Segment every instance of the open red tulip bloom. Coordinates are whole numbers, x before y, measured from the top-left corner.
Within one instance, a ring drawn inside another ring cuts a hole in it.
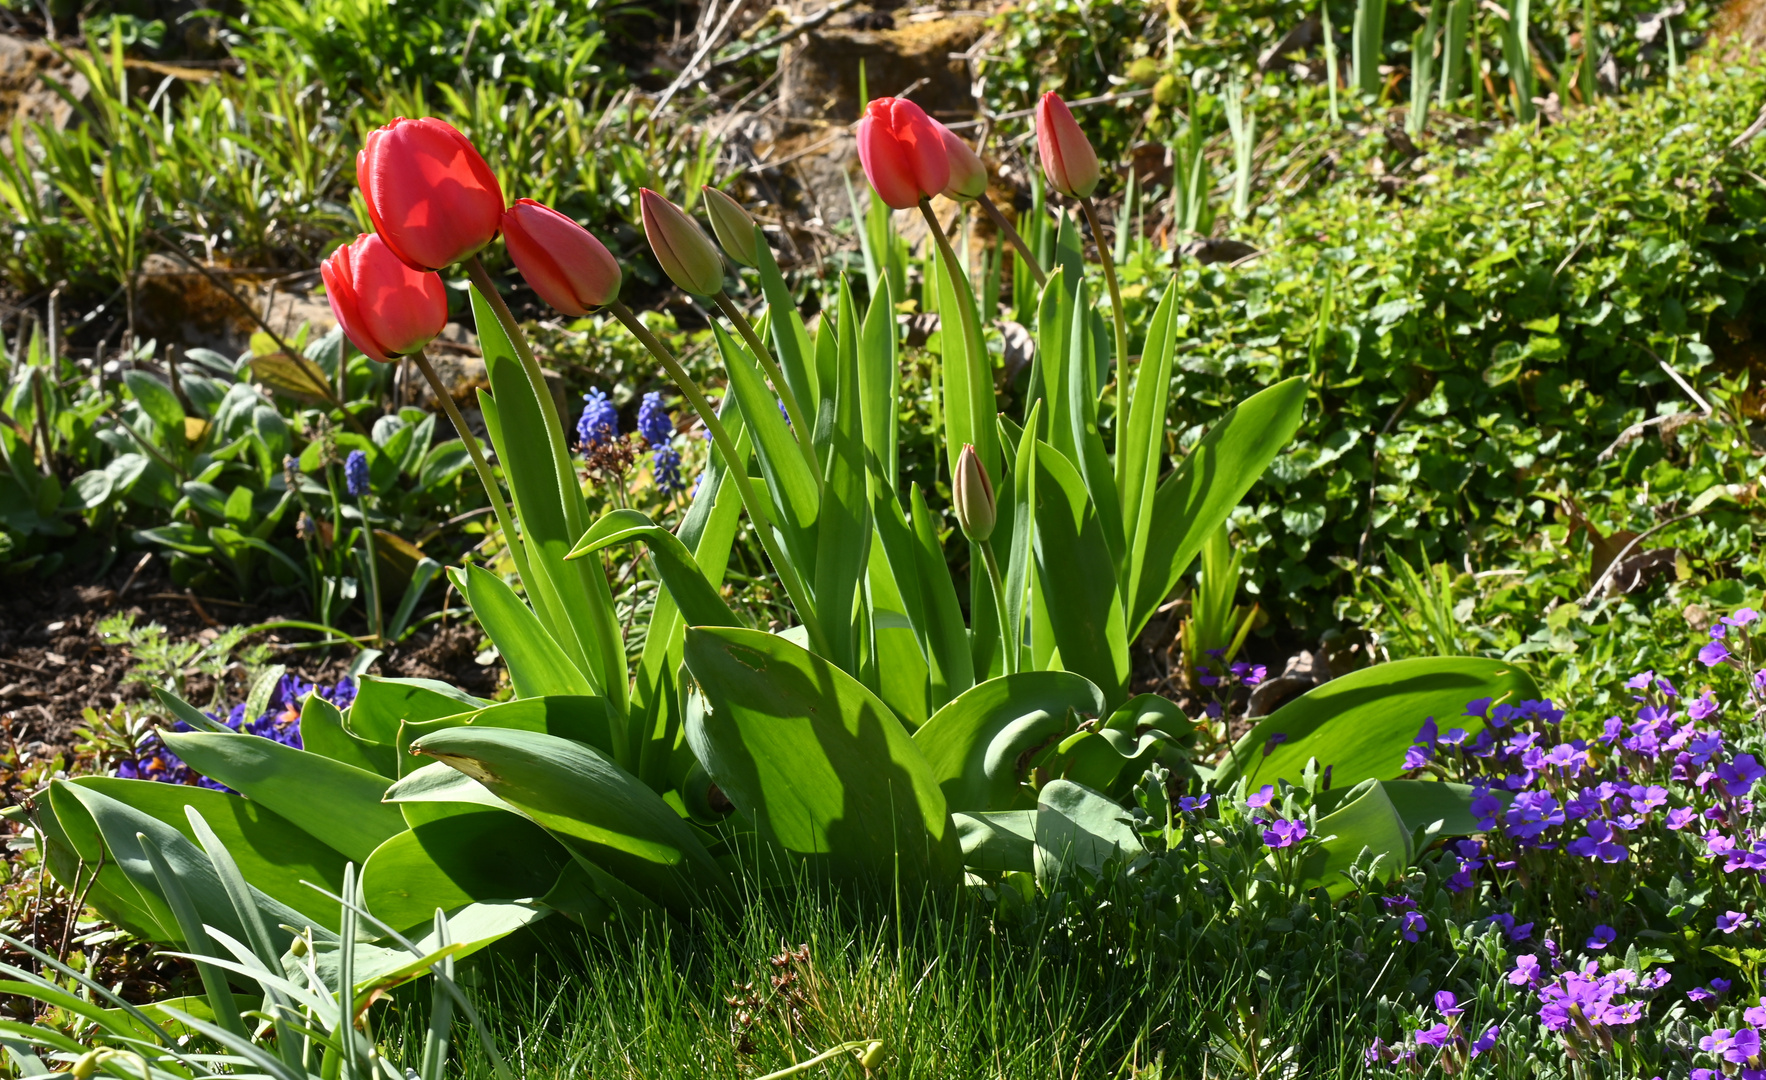
[[[320,266],[330,306],[346,336],[368,357],[381,363],[417,351],[439,334],[447,322],[448,306],[444,284],[438,274],[409,268],[378,235],[362,234],[352,243],[340,248]]]
[[[500,185],[484,159],[466,137],[446,122],[435,118],[399,119],[370,133],[357,159],[358,183],[376,231],[398,257],[417,270],[440,270],[476,253],[496,237],[504,206]]]
[[[1056,93],[1050,92],[1043,95],[1037,107],[1035,127],[1043,169],[1050,184],[1056,191],[1073,198],[1086,198],[1096,189],[1100,178],[1099,162],[1089,141],[1074,119],[1066,103]]]
[[[864,172],[881,199],[893,209],[912,209],[922,198],[941,193],[950,182],[951,164],[940,127],[910,100],[885,97],[870,101],[858,126],[857,147]]]
[[[526,282],[551,306],[567,315],[580,316],[617,298],[622,278],[620,265],[600,241],[575,221],[535,200],[520,199],[503,214],[502,227],[507,250]]]

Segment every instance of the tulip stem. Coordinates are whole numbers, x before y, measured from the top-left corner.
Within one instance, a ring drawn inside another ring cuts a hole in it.
[[[746,461],[738,456],[735,444],[699,385],[672,354],[622,302],[615,300],[606,307],[658,360],[704,422],[749,514],[761,543],[806,629],[814,652],[825,657],[829,655],[829,648],[812,605],[794,566],[779,548],[773,533],[769,513],[754,491],[748,475]]]
[[[1004,670],[1007,675],[1017,673],[1020,659],[1016,639],[1018,628],[1012,625],[1012,619],[1006,603],[1006,596],[1000,570],[990,541],[984,540],[977,543],[981,549],[992,589],[1005,650]]]
[[[477,256],[473,254],[463,262],[472,283],[490,306],[514,349],[532,390],[540,404],[548,439],[560,477],[576,475],[556,408],[545,407],[553,400],[544,375],[527,339],[495,284]],[[585,503],[580,493],[565,489],[562,500],[568,528],[573,535],[580,535],[587,527],[583,520]]]
[[[532,581],[522,539],[515,531],[509,510],[475,436],[469,427],[423,351],[419,350],[411,356],[431,388],[445,414],[458,434],[490,500],[493,511],[524,588]]]
[[[1046,275],[1027,243],[1016,229],[984,192],[976,200],[1001,233],[1011,242],[1020,258],[1034,278],[1039,289],[1046,285]]]
[[[1103,246],[1104,241],[1098,217],[1089,197],[1079,197],[1078,202],[1086,218],[1098,249],[1099,260],[1103,270],[1113,309],[1116,361],[1120,373],[1128,363],[1127,346],[1127,330],[1120,290],[1112,258]]]
[[[809,426],[797,400],[780,367],[743,312],[733,302],[726,291],[721,291],[712,298],[752,349],[780,396],[793,429],[793,433],[819,486],[824,479],[813,445],[813,429]]]

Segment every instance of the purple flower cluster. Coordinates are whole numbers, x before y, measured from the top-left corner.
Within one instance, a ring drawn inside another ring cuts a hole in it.
[[[673,445],[674,426],[659,392],[651,391],[643,396],[638,415],[638,433],[653,450],[653,474],[657,486],[666,496],[686,489],[686,484],[680,473],[681,458],[679,452]]]
[[[1235,687],[1255,688],[1268,677],[1267,666],[1242,661],[1227,663],[1225,649],[1211,649],[1206,651],[1211,663],[1197,663],[1195,671],[1198,684],[1209,689],[1215,694],[1215,699],[1207,704],[1206,711],[1211,718],[1219,718],[1224,712],[1225,702]],[[1266,745],[1265,754],[1273,750],[1273,746]]]
[[[1402,1044],[1389,1045],[1377,1037],[1365,1053],[1365,1061],[1370,1066],[1403,1064],[1414,1065],[1418,1062],[1418,1052],[1425,1048],[1461,1059],[1461,1063],[1478,1057],[1492,1049],[1500,1038],[1500,1025],[1491,1024],[1468,1045],[1461,1031],[1461,1019],[1465,1011],[1454,992],[1443,990],[1434,994],[1434,1005],[1442,1020],[1412,1032],[1414,1047]],[[1447,1070],[1456,1073],[1459,1067]]]
[[[341,709],[349,707],[356,695],[356,683],[347,676],[331,687],[321,686],[286,673],[272,692],[266,712],[255,718],[247,718],[245,703],[234,704],[225,717],[212,712],[205,714],[234,731],[264,737],[295,749],[303,749],[299,723],[301,706],[309,692],[315,692]],[[135,747],[136,756],[120,762],[114,771],[116,777],[206,787],[214,790],[232,791],[223,785],[196,772],[172,751],[155,732],[149,732]],[[181,719],[171,730],[182,732],[192,728]]]
[[[579,445],[586,450],[603,446],[618,436],[618,411],[599,387],[593,387],[584,397],[585,404],[576,426]]]
[[[1446,856],[1455,870],[1448,886],[1458,892],[1472,886],[1476,872],[1488,866],[1507,871],[1529,852],[1563,851],[1574,857],[1610,864],[1627,862],[1641,837],[1686,830],[1700,822],[1708,823],[1702,835],[1707,857],[1721,861],[1726,872],[1746,871],[1766,876],[1766,835],[1745,824],[1754,810],[1750,795],[1766,769],[1751,753],[1727,753],[1724,735],[1701,724],[1720,710],[1710,692],[1686,704],[1669,680],[1647,671],[1627,682],[1640,705],[1632,723],[1613,716],[1594,740],[1555,738],[1563,713],[1548,702],[1524,702],[1512,707],[1474,700],[1467,708],[1466,719],[1484,723],[1474,738],[1458,726],[1442,734],[1432,717],[1424,722],[1403,763],[1408,770],[1428,768],[1476,788],[1471,810],[1502,852],[1498,856],[1476,841],[1459,841]]]
[[[344,465],[344,470],[347,492],[353,498],[360,498],[370,492],[370,480],[369,463],[366,453],[361,450],[353,450],[347,455]]]
[[[1698,1068],[1691,1071],[1691,1080],[1711,1080],[1730,1075],[1738,1075],[1743,1080],[1766,1080],[1766,1068],[1761,1067],[1761,1035],[1753,1029],[1744,1027],[1736,1029],[1718,1028],[1701,1038],[1698,1045],[1700,1050],[1715,1057],[1721,1064],[1719,1069]],[[1766,1020],[1766,1009],[1755,1008],[1747,1011],[1748,1022],[1758,1024]]]
[[[1615,1029],[1634,1026],[1643,1018],[1648,998],[1670,981],[1673,974],[1663,967],[1643,975],[1624,967],[1603,973],[1598,961],[1588,960],[1579,967],[1562,965],[1550,947],[1546,950],[1552,969],[1550,975],[1536,954],[1521,955],[1507,977],[1511,984],[1533,990],[1541,1022],[1547,1030],[1610,1043]]]

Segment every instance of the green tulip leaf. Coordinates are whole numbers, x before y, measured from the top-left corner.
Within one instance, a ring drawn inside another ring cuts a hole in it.
[[[369,857],[362,870],[362,898],[370,913],[400,931],[430,923],[437,908],[447,911],[481,901],[536,899],[550,891],[571,859],[565,849],[542,828],[521,815],[499,810],[482,810],[422,825],[392,836]]]
[[[1262,720],[1241,738],[1215,775],[1217,785],[1229,785],[1245,774],[1258,784],[1284,779],[1297,784],[1309,758],[1332,768],[1332,781],[1337,787],[1350,788],[1369,778],[1394,779],[1401,775],[1404,755],[1425,719],[1434,717],[1442,731],[1461,726],[1472,736],[1484,727],[1482,720],[1464,715],[1466,705],[1479,697],[1513,701],[1539,696],[1532,678],[1513,664],[1483,658],[1439,657],[1400,660],[1359,670],[1319,685]]]
[[[707,852],[688,825],[662,798],[599,751],[587,745],[543,733],[467,725],[428,733],[411,745],[415,752],[435,757],[482,784],[502,800],[550,832],[574,852],[676,914],[686,915],[706,896],[724,892],[728,877]]]
[[[1046,442],[1037,444],[1035,548],[1038,596],[1046,605],[1062,668],[1085,675],[1103,691],[1107,704],[1124,700],[1129,671],[1128,640],[1124,635],[1123,605],[1102,524],[1078,470],[1061,454]]]
[[[1341,807],[1318,818],[1316,835],[1325,841],[1302,858],[1299,869],[1303,883],[1309,887],[1324,886],[1333,898],[1345,895],[1353,886],[1343,872],[1355,864],[1364,849],[1385,858],[1378,866],[1382,880],[1388,880],[1408,866],[1412,856],[1411,830],[1380,782],[1370,780],[1348,791]]]
[[[1089,679],[1068,671],[1041,671],[1002,676],[974,686],[942,708],[914,733],[912,740],[926,760],[952,811],[1001,811],[1035,804],[1022,787],[1022,766],[1031,753],[1073,730],[1073,712],[1096,718],[1104,712],[1103,694]]]
[[[388,785],[387,778],[319,755],[297,750],[267,738],[249,734],[166,731],[161,735],[167,746],[197,772],[225,784],[297,826],[352,861],[364,861],[380,843],[406,827],[402,815],[380,801]]]
[[[477,698],[449,684],[423,679],[386,678],[364,675],[358,681],[358,694],[343,718],[346,729],[357,738],[367,742],[389,746],[396,745],[400,722],[428,720],[474,711],[488,706],[492,702]]]
[[[1045,889],[1051,889],[1065,875],[1079,870],[1094,878],[1101,874],[1105,862],[1113,858],[1131,859],[1145,852],[1128,810],[1099,792],[1068,780],[1053,780],[1040,790],[1036,812],[1034,861],[1037,880]]]
[[[960,877],[960,853],[943,794],[927,763],[896,716],[865,686],[830,662],[775,635],[734,628],[690,628],[686,637],[685,662],[710,707],[688,713],[686,728],[690,746],[722,791],[768,841],[805,858],[811,866],[836,878],[955,885]]]
[[[952,815],[957,832],[965,866],[976,870],[1000,872],[1033,872],[1035,858],[1037,810],[1017,810],[969,814],[958,812]]]

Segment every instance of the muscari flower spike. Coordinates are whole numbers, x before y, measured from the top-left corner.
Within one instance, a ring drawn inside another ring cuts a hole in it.
[[[600,388],[593,387],[584,397],[585,404],[577,424],[578,442],[585,450],[605,445],[618,436],[618,412]]]

